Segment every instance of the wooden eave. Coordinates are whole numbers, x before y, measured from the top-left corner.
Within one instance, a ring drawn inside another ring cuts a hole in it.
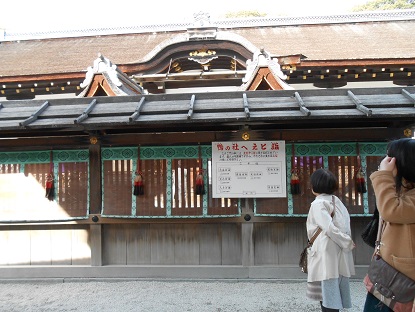
[[[330,66],[331,67],[346,67],[344,66],[353,67],[376,67],[381,66],[385,67],[408,66],[415,66],[415,58],[411,57],[412,58],[401,58],[393,59],[395,58],[381,59],[344,59],[310,60],[306,58],[302,58],[296,63],[298,67],[318,67],[322,68]],[[280,65],[291,65],[287,62],[279,61]],[[291,62],[291,64],[295,64],[295,62]]]
[[[40,81],[48,81],[67,80],[65,81],[72,80],[83,80],[85,77],[85,71],[81,71],[83,72],[63,73],[43,74],[33,75],[29,75],[7,76],[0,76],[0,83],[32,83]]]
[[[366,128],[375,127],[412,127],[415,123],[415,87],[402,88],[389,88],[308,90],[300,91],[291,90],[231,92],[148,95],[60,99],[44,100],[8,101],[1,103],[0,114],[0,138],[12,138],[51,135],[65,136],[84,133],[104,132],[108,134],[194,131],[235,131],[246,125],[256,130],[270,129],[342,128],[349,129],[360,127]]]
[[[415,59],[410,58],[403,60],[398,59],[384,60],[344,60],[328,61],[324,60],[316,61],[303,60],[299,63],[281,65],[281,71],[289,78],[285,81],[291,85],[306,83],[312,83],[317,86],[326,88],[344,86],[348,82],[366,82],[389,81],[402,86],[415,84]],[[80,84],[85,77],[85,71],[80,73],[39,75],[12,77],[0,77],[0,89],[1,95],[6,96],[10,99],[31,98],[39,94],[54,94],[77,93],[81,91]],[[194,87],[233,86],[241,86],[245,70],[229,71],[224,71],[213,72],[157,74],[142,75],[138,73],[129,76],[137,83],[144,83],[145,90],[152,83],[163,83],[162,94],[167,89]]]

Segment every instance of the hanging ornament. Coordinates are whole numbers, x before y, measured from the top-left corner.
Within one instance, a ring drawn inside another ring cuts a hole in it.
[[[53,201],[55,196],[54,182],[53,167],[53,152],[51,149],[50,154],[50,172],[46,177],[46,182],[45,187],[46,191],[45,196],[49,201]]]
[[[205,194],[204,181],[203,175],[203,171],[204,170],[200,169],[196,177],[196,187],[195,191],[196,195],[203,195]]]
[[[141,171],[139,170],[140,162],[140,145],[138,148],[137,168],[137,169],[135,173],[134,183],[134,187],[133,194],[136,196],[144,195],[144,186],[143,175]]]
[[[365,179],[361,166],[361,160],[360,155],[359,146],[357,143],[357,168],[355,176],[355,183],[356,189],[358,193],[365,193],[367,192]]]
[[[292,195],[296,195],[301,194],[300,184],[300,180],[298,174],[295,163],[295,148],[293,143],[292,145],[292,161],[291,159],[292,165],[291,177],[290,181],[291,193]]]
[[[301,193],[300,186],[300,181],[297,173],[296,170],[293,170],[291,174],[291,182],[290,180],[291,194],[293,195],[297,195]]]
[[[142,172],[138,171],[135,172],[134,185],[134,189],[133,194],[136,196],[144,195],[144,188]]]
[[[54,185],[54,179],[53,174],[52,172],[48,174],[46,180],[46,192],[45,197],[48,198],[49,201],[53,201],[54,199],[55,194]]]
[[[198,195],[204,195],[205,193],[204,183],[203,170],[204,169],[200,168],[198,172],[197,172],[195,184],[195,194]],[[202,167],[201,150],[200,144],[199,147],[199,164],[201,168]]]
[[[359,193],[367,193],[366,186],[364,175],[361,169],[358,169],[358,170],[355,177],[356,183],[356,188]]]

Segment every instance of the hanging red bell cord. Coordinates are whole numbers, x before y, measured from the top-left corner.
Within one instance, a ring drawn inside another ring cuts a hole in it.
[[[205,193],[204,182],[203,171],[202,166],[203,168],[202,162],[201,151],[201,147],[199,144],[199,159],[198,161],[199,165],[199,169],[196,176],[195,187],[195,194],[198,195],[204,195]]]
[[[144,181],[142,172],[140,170],[140,146],[138,146],[137,166],[137,168],[135,172],[134,185],[133,195],[134,194],[136,196],[144,195]]]
[[[53,167],[53,151],[50,151],[50,162],[49,173],[47,174],[45,187],[46,191],[45,196],[49,201],[53,201],[55,196],[54,180]]]
[[[365,179],[361,166],[361,159],[359,147],[359,146],[358,142],[356,145],[357,153],[357,167],[355,177],[355,183],[356,189],[358,193],[365,193],[367,192]]]
[[[291,173],[291,178],[290,182],[291,192],[292,195],[297,195],[301,193],[300,186],[300,182],[297,169],[296,170],[295,157],[295,147],[293,143],[292,145],[292,155],[291,164],[292,168]]]

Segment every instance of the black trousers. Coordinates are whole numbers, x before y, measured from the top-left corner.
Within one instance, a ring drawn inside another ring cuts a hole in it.
[[[321,301],[320,300],[320,304],[321,306],[322,312],[339,312],[339,309],[333,309],[327,308],[323,306]]]
[[[393,312],[393,310],[389,308],[389,307],[385,305],[373,295],[372,294],[368,292],[367,295],[364,307],[363,312]]]

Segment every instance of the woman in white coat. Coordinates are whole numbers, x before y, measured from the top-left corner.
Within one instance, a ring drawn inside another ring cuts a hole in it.
[[[306,224],[307,228],[307,233],[309,240],[315,234],[318,228],[322,230],[315,240],[312,246],[308,251],[308,272],[307,297],[313,300],[320,301],[322,312],[333,312],[345,308],[351,308],[351,301],[349,279],[355,272],[352,251],[355,245],[351,237],[350,218],[349,214],[346,208],[339,198],[332,194],[337,190],[338,186],[337,180],[333,173],[325,169],[318,169],[311,176],[311,180],[312,192],[316,197],[311,205]],[[335,207],[333,207],[333,198],[334,202]]]

